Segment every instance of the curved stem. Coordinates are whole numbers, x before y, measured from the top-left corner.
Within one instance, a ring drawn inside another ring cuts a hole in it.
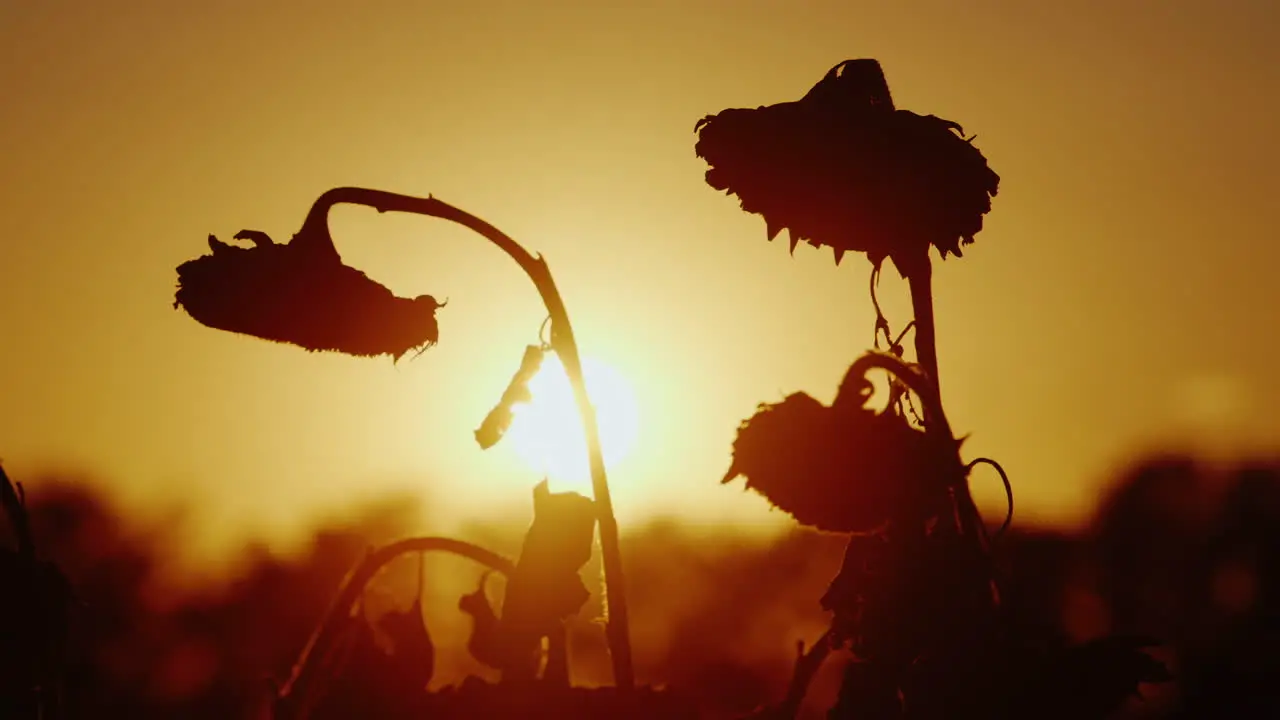
[[[353,187],[338,187],[325,192],[313,205],[299,235],[306,236],[314,229],[317,237],[327,237],[328,213],[334,205],[346,203],[371,207],[381,212],[402,212],[441,218],[467,227],[490,241],[513,259],[533,282],[546,307],[552,323],[551,342],[568,376],[582,421],[588,452],[594,500],[597,506],[599,533],[605,579],[606,626],[615,683],[620,688],[629,689],[634,686],[624,575],[619,544],[618,526],[613,509],[594,408],[587,392],[578,349],[567,311],[544,258],[530,253],[513,239],[483,220],[430,196],[424,198],[377,190]]]
[[[946,425],[940,402],[929,380],[905,361],[896,355],[880,351],[866,353],[855,360],[846,373],[842,387],[849,382],[849,378],[864,377],[872,369],[884,370],[909,390],[920,397],[927,413],[932,412],[934,417],[941,418],[939,433],[950,433],[950,428]]]
[[[402,555],[435,551],[449,553],[465,557],[506,576],[514,572],[515,564],[505,557],[469,542],[444,537],[419,537],[398,541],[370,553],[348,574],[338,594],[292,668],[291,676],[280,689],[275,716],[287,720],[305,717],[313,695],[312,690],[325,653],[345,627],[345,620],[370,581],[389,563]]]

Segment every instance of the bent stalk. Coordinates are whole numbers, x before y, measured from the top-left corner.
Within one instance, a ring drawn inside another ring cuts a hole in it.
[[[619,545],[619,532],[612,505],[595,412],[586,388],[577,344],[566,308],[544,258],[539,254],[535,256],[507,235],[483,220],[433,197],[424,198],[365,188],[339,187],[327,191],[315,201],[304,223],[300,236],[328,237],[327,226],[329,211],[337,204],[364,205],[380,212],[401,212],[435,217],[459,224],[486,238],[513,259],[533,282],[551,319],[551,342],[570,381],[584,429],[592,481],[593,497],[599,513],[598,524],[605,579],[606,627],[615,683],[621,689],[631,689],[634,685],[624,576]]]
[[[445,552],[468,558],[507,577],[515,570],[514,562],[483,547],[465,541],[440,537],[421,537],[398,541],[372,552],[348,574],[338,594],[292,668],[291,675],[277,694],[278,701],[273,716],[282,720],[298,720],[306,717],[314,697],[314,688],[324,655],[344,626],[344,620],[350,616],[352,609],[370,581],[389,563],[402,555],[426,552]]]

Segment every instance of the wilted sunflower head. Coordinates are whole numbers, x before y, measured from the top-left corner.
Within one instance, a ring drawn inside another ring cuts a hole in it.
[[[871,399],[870,383],[845,381],[835,402],[828,407],[806,393],[795,393],[776,404],[761,404],[757,413],[742,423],[734,442],[732,465],[722,480],[726,484],[740,475],[746,477],[746,486],[805,525],[832,532],[867,532],[893,519],[913,515],[930,507],[924,497],[939,479],[938,469],[944,461],[923,432],[911,426],[905,418],[889,410],[879,412],[865,405]]]
[[[848,251],[864,252],[877,268],[889,256],[904,275],[926,257],[930,246],[937,247],[943,258],[973,241],[998,189],[999,178],[957,123],[896,109],[880,66],[874,59],[842,61],[800,100],[750,109],[728,109],[700,120],[695,129],[699,137],[694,149],[709,165],[706,183],[739,198],[744,211],[764,216],[769,241],[784,229],[789,231],[792,252],[799,241],[833,248],[837,264]]]
[[[406,304],[397,302],[394,311],[388,303],[386,314],[374,322],[377,327],[377,336],[370,339],[371,344],[380,344],[388,349],[383,351],[397,360],[404,354],[411,350],[424,351],[438,342],[438,325],[435,311],[444,307],[449,303],[437,301],[432,295],[418,295]],[[398,301],[403,299],[394,297]]]
[[[287,244],[276,244],[264,232],[244,230],[235,237],[253,241],[253,247],[232,246],[209,235],[211,252],[177,267],[179,281],[175,302],[200,323],[213,328],[299,346],[311,351],[335,351],[357,356],[391,355],[396,360],[411,350],[428,348],[438,341],[437,309],[445,305],[429,295],[402,299],[360,271],[343,264],[326,230],[304,229]]]

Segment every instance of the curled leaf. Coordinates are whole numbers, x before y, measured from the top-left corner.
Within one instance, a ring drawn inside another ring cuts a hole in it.
[[[482,449],[489,449],[503,438],[513,419],[514,406],[519,403],[527,403],[533,399],[528,384],[540,369],[546,351],[541,346],[531,345],[526,347],[520,367],[511,379],[500,400],[486,416],[479,428],[475,432],[476,440]]]
[[[420,690],[428,685],[434,673],[435,665],[435,645],[424,620],[422,596],[423,592],[424,556],[419,552],[418,563],[417,594],[409,607],[403,611],[393,610],[379,618],[378,626],[392,641],[391,665],[407,687]]]
[[[590,596],[580,576],[581,569],[591,557],[598,509],[591,499],[573,492],[551,493],[545,480],[534,489],[534,518],[522,546],[520,557],[506,587],[499,627],[499,635],[504,661],[504,678],[532,677],[535,672],[541,638],[555,638],[563,632],[562,621],[580,611]]]
[[[410,350],[427,348],[438,342],[437,308],[444,306],[429,295],[401,299],[359,270],[343,264],[326,230],[307,226],[286,244],[275,243],[262,231],[243,230],[234,237],[252,241],[252,247],[229,245],[209,235],[210,253],[177,266],[178,284],[174,306],[183,308],[193,319],[208,327],[294,345],[313,351],[335,351],[357,356],[389,355],[397,360]]]
[[[458,608],[472,619],[472,626],[466,647],[474,659],[493,669],[501,669],[503,665],[500,640],[498,633],[499,619],[488,599],[486,588],[489,572],[485,572],[481,577],[476,589],[460,598]]]
[[[700,120],[695,152],[709,164],[705,182],[739,198],[743,210],[764,216],[770,240],[782,227],[790,230],[793,250],[797,240],[834,248],[837,263],[846,251],[864,252],[876,267],[890,256],[901,271],[932,244],[943,255],[961,255],[960,245],[972,243],[998,189],[999,177],[955,122],[896,109],[877,60],[848,60],[836,66],[800,100],[750,109],[732,108]]]
[[[846,378],[833,405],[828,407],[805,393],[796,393],[775,404],[760,404],[758,412],[741,425],[733,445],[733,462],[721,482],[727,483],[739,476],[746,476],[746,487],[760,494],[801,523],[828,532],[863,532],[872,530],[922,504],[917,500],[930,482],[936,480],[940,459],[925,435],[892,411],[878,412],[866,406],[872,386],[864,377]]]

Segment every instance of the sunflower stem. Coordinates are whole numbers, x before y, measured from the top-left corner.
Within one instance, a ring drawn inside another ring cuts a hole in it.
[[[918,264],[908,277],[913,313],[916,326],[915,342],[917,361],[923,368],[932,385],[934,392],[941,398],[936,345],[935,324],[932,300],[931,282],[932,270],[930,259],[926,257],[923,262]],[[926,426],[933,418],[929,417],[931,410],[926,406]]]
[[[916,358],[927,376],[929,390],[934,396],[932,402],[925,398],[924,419],[926,432],[947,445],[941,451],[949,453],[958,451],[953,432],[942,408],[939,378],[931,282],[932,270],[930,258],[926,255],[909,264],[907,275],[916,326],[915,338]],[[969,539],[977,556],[985,560],[989,553],[989,544],[982,525],[982,518],[973,500],[958,457],[955,464],[960,474],[951,483],[957,529],[961,536]],[[987,578],[992,587],[993,604],[999,604],[999,594],[992,579]]]
[[[516,241],[482,219],[430,196],[424,198],[359,187],[341,187],[328,190],[317,199],[304,223],[303,234],[309,227],[326,228],[329,211],[336,204],[353,204],[371,207],[380,212],[401,212],[435,217],[459,224],[486,238],[514,260],[534,284],[551,319],[552,343],[571,384],[582,423],[587,446],[594,500],[598,513],[598,527],[605,579],[605,600],[608,609],[607,634],[615,685],[624,690],[633,689],[634,681],[624,575],[620,550],[618,525],[614,514],[595,412],[586,388],[577,344],[565,305],[544,258],[530,253]]]

